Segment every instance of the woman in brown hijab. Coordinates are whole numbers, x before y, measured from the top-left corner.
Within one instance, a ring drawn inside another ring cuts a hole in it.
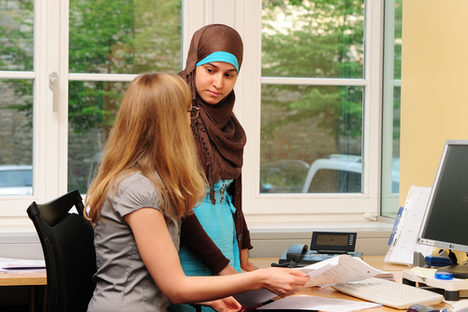
[[[187,275],[212,275],[237,273],[242,269],[250,272],[257,268],[248,261],[248,249],[252,248],[250,241],[250,237],[241,207],[241,173],[243,158],[243,151],[246,141],[245,132],[233,112],[235,97],[233,89],[242,63],[243,45],[240,35],[231,27],[220,24],[212,24],[199,29],[193,36],[188,54],[185,69],[178,74],[187,82],[191,89],[193,110],[191,125],[198,149],[199,158],[204,168],[208,183],[206,199],[194,210],[195,214],[184,218],[182,222],[180,256],[182,267]],[[178,306],[179,311],[184,308]]]

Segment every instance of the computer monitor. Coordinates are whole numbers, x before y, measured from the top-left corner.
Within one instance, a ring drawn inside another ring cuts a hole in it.
[[[418,242],[423,244],[445,249],[468,252],[468,141],[456,140],[448,140],[445,145],[431,192],[423,221],[418,236]],[[468,266],[467,263],[440,268],[441,271],[450,272],[456,277],[468,278]]]

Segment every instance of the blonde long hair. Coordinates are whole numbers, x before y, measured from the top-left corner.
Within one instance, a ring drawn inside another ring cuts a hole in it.
[[[117,186],[124,177],[134,172],[139,171],[153,183],[158,194],[164,201],[167,207],[161,207],[180,218],[191,213],[193,207],[202,200],[206,181],[197,156],[192,132],[189,124],[187,111],[191,108],[191,92],[185,81],[175,74],[161,73],[139,75],[133,80],[125,94],[124,98],[112,130],[105,146],[103,159],[98,174],[89,187],[85,201],[90,210],[87,215],[93,223],[100,217],[100,211],[108,195],[112,196]]]

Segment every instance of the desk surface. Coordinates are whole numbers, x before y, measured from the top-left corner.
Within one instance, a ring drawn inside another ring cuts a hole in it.
[[[401,282],[402,275],[402,271],[407,269],[410,267],[403,265],[397,265],[385,263],[383,262],[384,256],[365,256],[364,259],[367,263],[374,267],[385,271],[389,271],[393,272],[396,280]],[[314,288],[309,288],[297,294],[303,294],[323,297],[332,298],[352,300],[364,301],[339,292],[330,287],[321,288],[317,287],[312,287]],[[251,260],[254,264],[261,268],[270,267],[272,262],[278,261],[274,258],[256,258]],[[378,312],[399,311],[403,311],[396,309],[382,306],[375,308],[368,309],[362,310],[368,312]],[[435,307],[441,308],[447,306],[443,303]]]
[[[47,285],[46,272],[41,273],[0,273],[0,286],[22,286]],[[393,272],[397,280],[401,280],[401,272],[409,267],[406,266],[383,263],[383,256],[368,256],[363,259],[371,265],[379,269]],[[315,287],[313,288],[309,288],[300,293],[310,295],[332,298],[336,298],[352,300],[360,300],[336,291],[332,287],[321,288]],[[272,262],[278,261],[274,258],[254,258],[250,260],[260,268],[270,267]],[[377,307],[379,308],[366,309],[365,312],[375,312],[402,311],[386,307]],[[443,303],[437,307],[444,307]]]
[[[15,272],[11,273],[4,273],[0,272],[0,286],[25,286],[46,285],[47,283],[46,272],[28,273]]]

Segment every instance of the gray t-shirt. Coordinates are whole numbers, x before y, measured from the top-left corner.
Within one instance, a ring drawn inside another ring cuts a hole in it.
[[[97,262],[97,272],[95,276],[97,283],[93,296],[88,307],[89,312],[113,311],[166,311],[170,303],[168,299],[160,290],[147,270],[138,251],[134,237],[130,228],[124,219],[125,215],[142,208],[154,208],[160,210],[160,205],[164,205],[158,197],[154,187],[150,180],[138,172],[123,179],[112,198],[108,196],[101,210],[101,217],[97,222],[95,228],[95,243]],[[180,228],[180,222],[176,219],[165,215],[166,223],[175,246],[179,250]]]

